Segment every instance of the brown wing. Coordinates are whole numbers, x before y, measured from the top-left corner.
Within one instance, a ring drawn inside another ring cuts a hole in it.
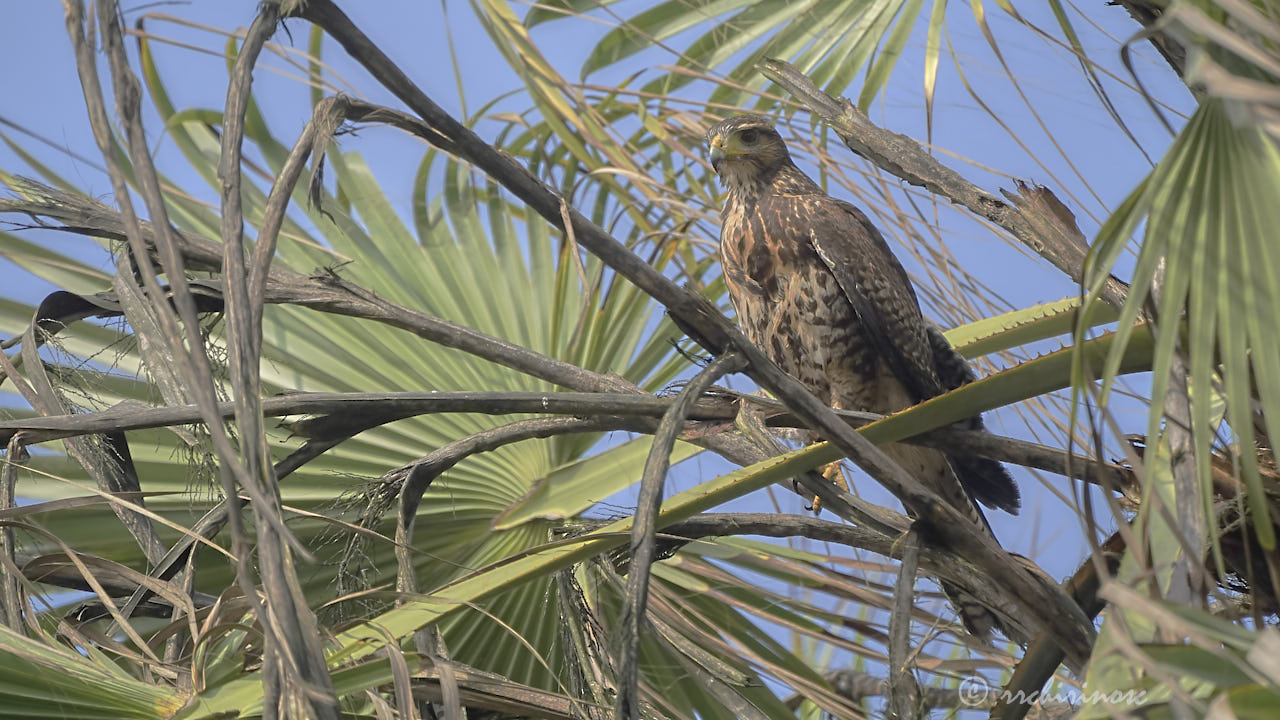
[[[877,229],[861,211],[849,204],[823,195],[779,196],[778,201],[804,203],[811,245],[835,278],[857,314],[865,340],[870,343],[917,403],[968,383],[975,377],[970,367],[933,325],[924,319],[909,278]],[[1020,506],[1020,493],[1011,476],[999,462],[973,456],[949,457],[959,480],[971,497],[990,507],[1016,514]],[[983,430],[981,417],[970,418],[965,424],[968,429]]]
[[[866,341],[870,343],[917,403],[940,394],[946,390],[934,366],[933,353],[927,331],[929,326],[922,316],[917,299],[905,271],[892,253],[881,235],[861,211],[849,204],[821,195],[797,196],[793,199],[806,205],[810,243],[832,273],[857,314]]]

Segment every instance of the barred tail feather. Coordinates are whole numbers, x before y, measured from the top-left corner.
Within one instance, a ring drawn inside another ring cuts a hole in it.
[[[965,456],[950,455],[949,459],[961,484],[972,494],[973,498],[989,508],[1003,510],[1014,515],[1018,514],[1021,504],[1020,491],[1005,467],[998,461],[970,455]]]
[[[985,642],[989,642],[992,631],[1002,628],[997,615],[963,589],[952,583],[941,581],[940,585],[949,602],[956,611],[968,633]]]
[[[881,448],[901,466],[951,505],[971,519],[974,524],[990,533],[990,526],[968,490],[961,483],[950,459],[939,451],[921,447],[901,444],[886,444]],[[1019,642],[1025,642],[1020,633],[1007,631],[998,614],[955,584],[940,580],[941,588],[969,633],[982,640],[988,640],[993,630],[1000,630],[1007,636]]]
[[[1001,463],[989,459],[972,456],[951,456],[950,460],[961,483],[979,502],[990,508],[1003,510],[1016,515],[1020,507],[1020,493],[1011,476]],[[935,367],[944,388],[949,391],[974,381],[976,376],[971,366],[950,344],[938,328],[931,325],[926,330],[933,355]],[[981,416],[975,416],[954,424],[959,428],[976,431],[981,431],[985,429]]]

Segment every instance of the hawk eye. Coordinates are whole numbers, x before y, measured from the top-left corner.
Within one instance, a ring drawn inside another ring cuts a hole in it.
[[[739,138],[746,144],[753,144],[758,138],[758,131],[754,129],[748,129],[741,132]]]

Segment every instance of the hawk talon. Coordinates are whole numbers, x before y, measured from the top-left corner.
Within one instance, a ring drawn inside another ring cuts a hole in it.
[[[841,462],[837,461],[828,464],[822,468],[820,474],[828,481],[841,487],[848,493],[851,489],[847,479],[844,475]],[[816,514],[820,513],[822,506],[820,497],[815,495],[810,506],[806,507],[806,511],[811,511]]]

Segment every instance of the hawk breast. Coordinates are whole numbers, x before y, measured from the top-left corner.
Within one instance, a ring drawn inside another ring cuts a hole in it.
[[[797,378],[828,404],[877,410],[863,388],[876,374],[875,363],[861,340],[855,312],[834,276],[805,237],[803,224],[799,224],[793,208],[782,213],[768,197],[750,207],[726,207],[721,240],[721,259],[730,296],[744,333],[786,372]]]

